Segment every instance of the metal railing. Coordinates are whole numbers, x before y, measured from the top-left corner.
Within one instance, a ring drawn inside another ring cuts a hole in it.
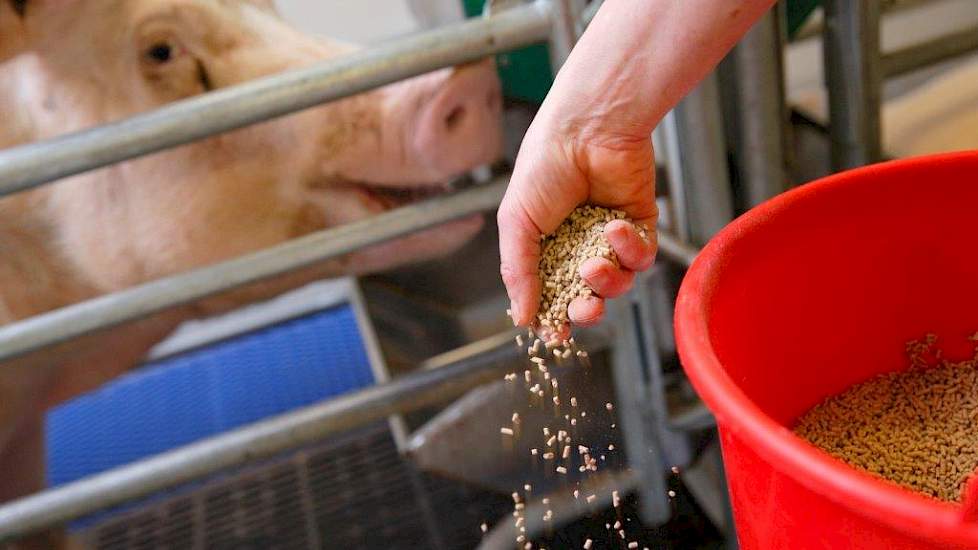
[[[425,72],[470,61],[551,38],[554,59],[563,61],[573,44],[573,14],[568,0],[539,0],[481,18],[400,39],[298,71],[268,77],[173,104],[119,122],[37,143],[0,151],[0,197],[27,190],[52,181],[183,144],[352,95]],[[516,354],[509,346],[477,350],[456,358],[447,366],[423,370],[387,383],[274,418],[0,506],[0,541],[79,517],[258,458],[269,456],[396,412],[406,412],[459,393],[491,379],[501,358]],[[321,231],[242,257],[151,282],[0,327],[0,363],[89,333],[138,319],[236,287],[301,268],[448,221],[496,208],[507,184],[502,178],[483,186],[390,211],[362,221]],[[698,251],[665,233],[658,240],[662,253],[684,265],[690,264]]]
[[[190,142],[339,99],[434,70],[476,60],[497,53],[546,40],[550,36],[555,11],[550,1],[539,1],[503,11],[497,14],[394,40],[309,67],[259,79],[171,104],[154,111],[118,122],[44,141],[0,151],[0,196],[22,191],[47,182]]]
[[[384,418],[391,414],[413,411],[458,395],[467,390],[494,379],[501,379],[503,361],[515,359],[522,350],[508,345],[482,349],[453,359],[451,364],[418,371],[387,383],[377,385],[250,425],[15,501],[0,507],[0,542],[67,521],[223,470],[320,440],[327,436]]]
[[[539,0],[476,19],[396,40],[302,70],[269,77],[169,105],[162,109],[98,128],[0,152],[0,198],[68,176],[179,145],[363,92],[398,80],[549,39],[554,59],[563,60],[574,42],[568,0]],[[270,456],[365,422],[420,407],[492,379],[503,353],[516,355],[500,346],[453,358],[449,365],[419,371],[387,383],[290,413],[4,505],[0,509],[0,539],[13,537],[78,517],[257,458]],[[163,279],[64,308],[0,328],[0,362],[98,330],[137,319],[226,290],[303,267],[438,224],[497,207],[507,182],[501,179],[487,185],[391,211],[357,223],[325,230],[240,258]],[[963,35],[952,44],[936,44],[894,57],[869,59],[875,69],[867,76],[861,66],[854,72],[867,83],[849,99],[865,106],[865,98],[874,96],[879,73],[896,74],[974,47],[973,37]],[[855,51],[870,56],[873,26],[846,2],[835,1],[849,24],[829,38],[833,64]],[[690,265],[698,250],[667,233],[659,233],[660,253],[684,265]],[[674,430],[700,429],[711,424],[710,414],[702,407],[696,407],[670,420]],[[685,131],[708,110],[692,98],[674,119],[680,130]],[[722,179],[698,178],[700,188],[691,188],[692,205],[700,195],[715,203]],[[840,115],[835,123],[873,132],[872,116]],[[852,158],[866,154],[865,144],[854,144],[846,153]],[[677,157],[677,165],[696,165],[699,159]],[[585,22],[597,12],[593,6],[582,15]],[[714,228],[706,228],[695,233],[703,240]],[[767,180],[776,181],[776,167],[761,167],[775,175]],[[847,76],[832,79],[838,89]]]

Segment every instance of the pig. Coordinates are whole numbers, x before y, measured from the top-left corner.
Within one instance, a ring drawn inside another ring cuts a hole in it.
[[[0,200],[0,325],[155,279],[262,249],[310,232],[359,220],[446,189],[446,182],[475,167],[494,161],[501,152],[501,92],[491,60],[439,71],[302,112],[70,178]],[[284,23],[269,0],[0,0],[0,148],[23,144],[117,120],[175,101],[349,53],[355,46],[303,34]],[[254,285],[0,365],[0,471],[18,473],[0,477],[0,502],[42,489],[40,422],[47,408],[113,378],[139,362],[149,348],[186,319],[214,313],[323,277],[372,272],[447,253],[469,240],[481,227],[482,216],[474,216],[368,249],[275,280]]]

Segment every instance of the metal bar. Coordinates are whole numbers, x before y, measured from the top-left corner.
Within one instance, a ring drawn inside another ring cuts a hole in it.
[[[579,487],[582,494],[595,496],[592,502],[587,503],[585,498],[574,498],[570,489],[549,494],[549,505],[538,502],[527,502],[523,512],[525,534],[526,540],[530,541],[552,529],[557,525],[562,525],[592,514],[613,504],[613,492],[617,490],[623,500],[639,484],[638,474],[630,470],[618,473],[598,474],[590,478]],[[483,539],[476,550],[510,550],[514,548],[514,540],[521,533],[508,517],[504,516]],[[553,516],[548,522],[541,519],[547,510],[553,511]]]
[[[407,206],[356,222],[311,234],[261,251],[208,267],[152,281],[132,288],[52,311],[0,328],[0,361],[8,359],[97,330],[141,318],[174,306],[191,302],[209,295],[307,266],[438,224],[497,207],[506,188],[506,180],[501,180],[469,190]]]
[[[911,9],[917,8],[923,5],[936,3],[940,0],[885,0],[881,6],[881,10],[883,14],[897,13]],[[824,21],[818,21],[804,27],[792,40],[798,42],[806,40],[822,34],[824,30]]]
[[[637,491],[641,501],[640,514],[644,523],[650,526],[659,526],[668,521],[671,511],[667,497],[663,471],[664,461],[657,426],[649,426],[646,404],[649,398],[643,374],[643,362],[638,331],[640,319],[633,300],[633,292],[608,304],[608,320],[613,323],[612,358],[612,373],[617,401],[617,422],[622,432],[624,446],[629,466],[639,477]]]
[[[686,432],[697,431],[709,428],[715,427],[716,423],[715,419],[707,407],[703,404],[699,403],[672,416],[669,420],[669,425],[673,430]]]
[[[879,40],[880,0],[867,0],[856,2],[849,0],[827,0],[823,3],[826,14],[826,31],[823,45],[826,81],[829,93],[830,133],[832,145],[832,166],[834,170],[842,170],[876,162],[881,158],[881,93],[882,77]]]
[[[932,64],[948,60],[971,53],[978,49],[978,26],[953,33],[914,45],[883,55],[881,62],[881,72],[887,77],[899,76],[928,66]]]
[[[553,26],[550,35],[549,48],[552,70],[557,73],[570,54],[578,38],[577,29],[577,14],[574,0],[552,0]]]
[[[736,76],[735,82],[738,110],[733,114],[737,117],[735,151],[744,192],[745,207],[750,208],[788,189],[788,180],[785,159],[787,114],[785,100],[779,24],[775,12],[771,11],[756,23],[734,49],[731,57]]]
[[[512,355],[512,346],[507,345],[479,352],[445,367],[418,371],[395,380],[260,422],[122,467],[0,506],[0,542],[54,525],[229,468],[276,454],[396,413],[416,410],[458,395],[471,388],[499,377],[510,364],[506,359]]]
[[[550,2],[542,0],[496,14],[397,39],[304,69],[267,77],[172,104],[152,112],[107,125],[36,143],[0,151],[0,197],[68,176],[183,144],[362,92],[409,77],[445,67],[467,62],[547,39],[552,29]]]
[[[728,169],[716,73],[706,77],[673,111],[675,138],[678,142],[678,165],[670,158],[670,180],[676,172],[682,175],[678,182],[683,188],[687,211],[689,242],[699,245],[704,244],[733,218],[734,208]]]

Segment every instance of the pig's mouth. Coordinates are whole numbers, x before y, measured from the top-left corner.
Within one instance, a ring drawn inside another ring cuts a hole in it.
[[[439,184],[414,185],[399,187],[363,183],[353,184],[356,189],[365,195],[368,200],[380,205],[383,209],[388,210],[443,194],[449,191],[451,187],[449,183]]]

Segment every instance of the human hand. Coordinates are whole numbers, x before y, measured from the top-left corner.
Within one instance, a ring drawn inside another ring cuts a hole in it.
[[[652,265],[656,251],[655,228],[658,214],[654,194],[654,158],[650,134],[635,137],[584,128],[545,106],[527,133],[520,150],[509,187],[497,214],[500,235],[501,273],[509,295],[514,323],[523,326],[534,326],[540,301],[541,283],[538,274],[541,235],[554,231],[575,208],[585,203],[624,211],[635,224],[647,228],[645,240],[636,227],[625,221],[609,222],[605,228],[605,236],[618,257],[620,267],[603,258],[593,258],[581,263],[580,276],[596,295],[576,298],[567,308],[571,323],[586,326],[599,322],[604,312],[604,299],[622,295],[631,287],[635,272],[645,270]]]

